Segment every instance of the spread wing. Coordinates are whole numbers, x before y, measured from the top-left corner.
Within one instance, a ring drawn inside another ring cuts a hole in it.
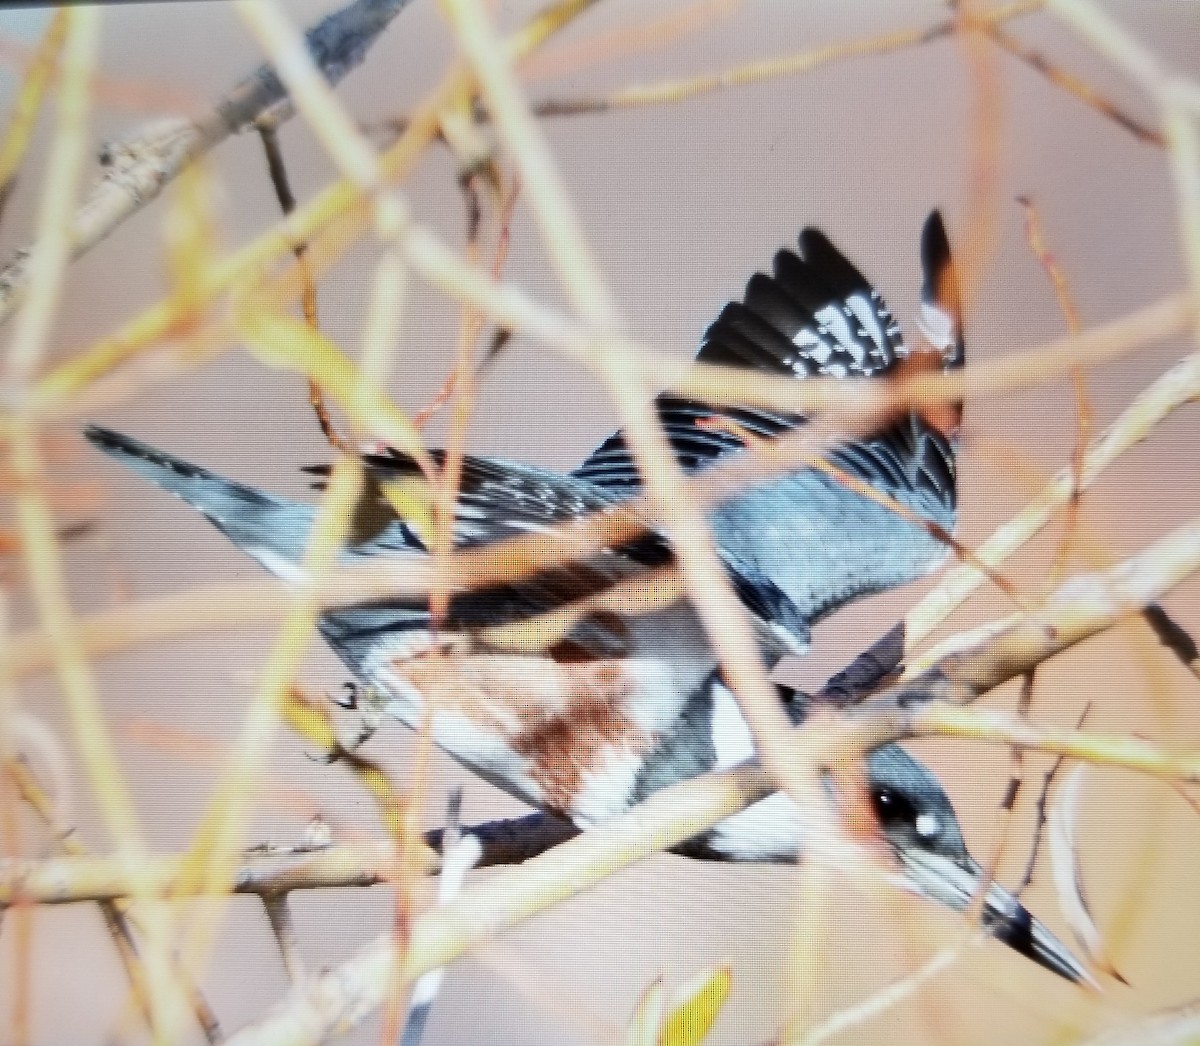
[[[853,597],[908,581],[941,562],[945,548],[923,531],[812,471],[802,471],[729,500],[712,514],[719,545],[747,565],[747,572],[770,579],[812,622]],[[751,277],[742,301],[729,303],[704,335],[697,360],[796,377],[883,378],[917,362],[881,295],[821,232],[808,228],[799,236],[799,254],[784,249],[776,254],[772,274]],[[956,503],[955,451],[960,412],[955,409],[909,413],[866,438],[848,441],[826,455],[838,467],[948,530],[954,526]],[[804,417],[760,410],[719,408],[664,394],[655,405],[682,468],[693,473],[745,448],[739,432],[771,440],[804,424]],[[957,291],[948,243],[940,217],[935,211],[926,222],[922,240],[923,286],[921,328],[932,351],[920,353],[920,364],[949,369],[963,363],[963,343]],[[640,490],[641,479],[620,431],[604,442],[573,475],[627,498]]]
[[[437,630],[442,635],[470,635],[473,649],[498,653],[513,649],[533,651],[541,629],[542,649],[552,658],[580,660],[648,655],[652,650],[673,657],[675,641],[689,659],[709,660],[704,639],[676,581],[669,579],[675,558],[665,537],[652,528],[624,542],[520,578],[452,595]],[[455,544],[458,549],[479,548],[523,534],[561,535],[565,554],[571,550],[570,527],[592,513],[622,511],[620,496],[585,481],[548,470],[469,455],[462,463],[454,530]],[[349,553],[359,557],[427,551],[418,527],[401,516],[392,487],[418,479],[420,470],[408,457],[395,453],[366,456],[369,481],[356,511]],[[385,635],[395,644],[407,633],[433,634],[431,610],[424,600],[387,600],[327,613],[321,625],[328,639],[343,650]],[[725,557],[731,579],[759,630],[765,656],[773,663],[785,653],[801,623],[798,612],[769,580],[743,574],[733,557]],[[655,621],[636,623],[669,612],[687,634],[655,638]],[[639,598],[665,607],[651,614],[635,614]],[[306,468],[321,487],[328,466]],[[781,633],[779,620],[793,626]]]

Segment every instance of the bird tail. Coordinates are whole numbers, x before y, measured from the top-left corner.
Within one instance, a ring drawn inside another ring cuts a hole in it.
[[[296,578],[314,513],[311,506],[277,497],[220,476],[125,435],[90,424],[83,432],[87,440],[100,450],[184,501],[202,514],[237,546],[257,560],[270,572],[284,578]]]

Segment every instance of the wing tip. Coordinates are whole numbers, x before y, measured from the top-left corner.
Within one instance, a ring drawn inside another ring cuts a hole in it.
[[[920,328],[925,337],[942,355],[945,367],[957,367],[963,364],[965,357],[961,293],[957,270],[941,210],[934,208],[927,217],[922,228],[920,253],[923,276],[921,291]]]

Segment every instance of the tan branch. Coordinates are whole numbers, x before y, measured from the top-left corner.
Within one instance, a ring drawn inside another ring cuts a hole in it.
[[[1200,394],[1200,357],[1200,353],[1185,358],[1143,390],[1102,435],[1092,443],[1084,457],[1077,487],[1074,468],[1063,469],[1031,503],[975,550],[992,567],[997,566],[1028,542],[1052,519],[1055,512],[1070,500],[1075,490],[1089,488],[1103,471],[1127,451],[1148,437],[1158,425],[1177,409],[1194,401]],[[984,576],[972,567],[960,566],[949,572],[936,587],[909,611],[905,618],[905,650],[913,651],[983,582]]]

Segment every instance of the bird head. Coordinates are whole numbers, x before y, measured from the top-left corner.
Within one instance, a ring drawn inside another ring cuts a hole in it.
[[[897,859],[905,884],[915,892],[959,911],[966,909],[978,892],[986,874],[967,849],[953,806],[934,774],[897,746],[889,745],[871,752],[866,763],[873,806],[884,836]],[[992,935],[1026,957],[1073,982],[1095,985],[1094,979],[1071,951],[1025,908],[1013,894],[993,882],[986,887],[982,922]]]

